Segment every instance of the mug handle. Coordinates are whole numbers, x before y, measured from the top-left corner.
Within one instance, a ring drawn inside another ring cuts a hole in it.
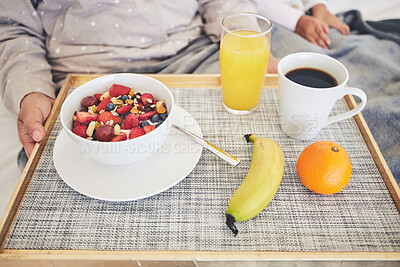
[[[345,89],[343,93],[339,98],[340,99],[344,97],[346,95],[354,95],[358,96],[361,100],[361,102],[357,107],[342,114],[337,115],[328,117],[327,121],[325,126],[335,122],[349,118],[355,115],[361,111],[366,105],[367,101],[367,96],[364,91],[361,90],[357,88],[345,88]]]

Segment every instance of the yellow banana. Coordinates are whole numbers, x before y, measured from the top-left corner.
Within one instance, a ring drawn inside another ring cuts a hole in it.
[[[253,142],[253,150],[251,163],[247,175],[232,197],[229,203],[226,214],[226,223],[236,236],[238,231],[234,223],[248,220],[254,217],[266,207],[275,195],[281,182],[284,170],[284,156],[281,147],[275,142],[268,138],[261,138],[256,135],[245,135],[247,142]]]

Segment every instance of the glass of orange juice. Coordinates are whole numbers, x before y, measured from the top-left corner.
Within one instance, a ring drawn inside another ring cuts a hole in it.
[[[244,12],[231,15],[223,19],[222,24],[223,28],[220,45],[220,57],[221,77],[223,104],[227,111],[237,115],[243,115],[252,113],[256,108],[259,102],[267,68],[270,48],[272,23],[267,19],[259,14]]]

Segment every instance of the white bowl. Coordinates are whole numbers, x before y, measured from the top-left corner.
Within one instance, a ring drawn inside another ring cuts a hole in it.
[[[65,100],[61,108],[60,115],[60,119],[64,129],[83,154],[94,160],[105,164],[114,165],[129,165],[149,157],[153,153],[160,150],[165,139],[169,133],[173,119],[174,113],[174,98],[169,88],[159,81],[153,78],[147,76],[136,74],[111,74],[94,79],[75,89]],[[118,142],[101,142],[88,140],[77,135],[72,132],[73,116],[75,111],[81,110],[81,101],[84,97],[106,92],[114,83],[130,87],[136,92],[147,93],[151,93],[156,100],[164,99],[168,114],[167,119],[158,127],[152,131],[146,134],[136,138]]]

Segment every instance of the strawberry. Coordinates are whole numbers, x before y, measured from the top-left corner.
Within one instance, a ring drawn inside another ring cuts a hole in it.
[[[102,95],[101,93],[97,93],[93,95],[100,101],[100,99]]]
[[[115,116],[109,111],[104,111],[98,116],[97,121],[101,123],[102,121],[105,125],[108,121],[113,120],[113,124],[116,124],[121,122],[121,118],[119,116]]]
[[[137,127],[132,128],[132,129],[129,135],[129,139],[131,139],[141,136],[145,134],[145,132],[142,128],[137,126]]]
[[[148,93],[145,93],[141,95],[141,99],[143,104],[145,105],[149,103],[152,104],[154,103],[154,98],[152,94]]]
[[[77,121],[82,124],[88,124],[92,121],[97,119],[98,118],[98,114],[94,114],[84,111],[79,111],[77,112],[76,113]]]
[[[76,127],[72,129],[72,132],[81,137],[85,138],[87,137],[86,132],[88,127],[85,125],[80,125],[76,126]]]
[[[103,100],[97,107],[96,111],[99,112],[103,110],[105,110],[105,109],[107,105],[107,104],[111,103],[111,99],[112,97],[110,96],[104,99]]]
[[[113,123],[114,121],[114,125],[117,124],[121,123],[122,120],[120,116],[114,116]]]
[[[121,129],[125,130],[129,130],[135,127],[139,126],[140,123],[138,119],[134,113],[130,113],[125,119],[122,123],[121,125]]]
[[[76,126],[82,125],[78,120],[76,120],[73,125],[73,128],[78,127]]]
[[[150,111],[143,114],[140,114],[139,117],[139,121],[146,120],[150,118],[158,112],[155,109],[154,111]]]
[[[110,142],[117,142],[127,140],[127,136],[126,133],[122,132],[121,134],[114,137]]]
[[[121,115],[126,113],[130,111],[132,107],[132,104],[127,104],[129,105],[126,105],[116,109],[116,111],[118,114],[122,114]]]
[[[145,133],[148,133],[154,130],[155,128],[156,130],[156,127],[152,125],[146,125],[143,127],[143,131],[144,129]]]
[[[111,88],[109,90],[110,96],[115,97],[129,94],[131,88],[121,85],[117,84],[113,84]]]

